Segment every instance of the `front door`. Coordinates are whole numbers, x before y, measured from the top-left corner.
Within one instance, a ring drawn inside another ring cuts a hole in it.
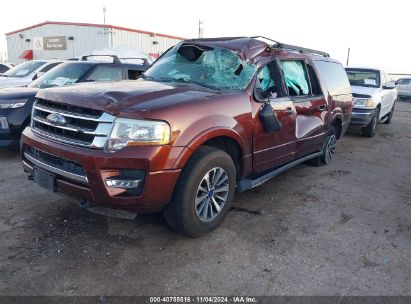
[[[252,103],[252,108],[254,120],[253,133],[253,168],[254,174],[258,174],[291,161],[294,160],[296,138],[295,137],[295,128],[296,114],[295,107],[292,100],[288,96],[284,96],[279,68],[277,62],[272,61],[260,70],[256,84],[258,97],[254,96]],[[273,117],[278,123],[279,129],[267,132],[264,128],[260,115],[261,110],[266,106],[264,100],[269,102],[269,107],[272,111]]]

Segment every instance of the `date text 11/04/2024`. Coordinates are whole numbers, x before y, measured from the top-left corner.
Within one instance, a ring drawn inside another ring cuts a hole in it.
[[[217,297],[213,296],[209,297],[205,296],[198,297],[200,296],[193,297],[187,296],[189,297],[150,297],[149,302],[152,303],[258,303],[257,299],[254,297],[235,296],[231,297]]]

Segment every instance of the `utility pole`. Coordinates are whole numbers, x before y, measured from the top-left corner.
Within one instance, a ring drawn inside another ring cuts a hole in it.
[[[199,21],[198,28],[198,38],[203,38],[203,28],[201,26],[204,22],[203,23],[200,19]]]
[[[106,29],[105,25],[106,27],[106,7],[104,4],[103,9],[103,20],[104,24],[103,22],[104,26],[104,31]]]
[[[350,47],[348,48],[347,61],[346,66],[348,67],[349,66],[350,52]]]

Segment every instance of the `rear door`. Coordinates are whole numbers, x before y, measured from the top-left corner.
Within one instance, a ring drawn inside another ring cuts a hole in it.
[[[295,145],[296,141],[295,134],[295,129],[296,111],[292,100],[285,93],[278,62],[272,61],[262,68],[257,76],[256,87],[261,90],[262,96],[256,98],[255,93],[252,102],[252,110],[254,118],[253,135],[253,170],[254,174],[258,174],[270,169],[291,161],[295,159]],[[281,127],[277,130],[269,132],[265,132],[260,114],[264,106],[264,99],[268,102],[271,108],[273,116]]]
[[[320,86],[316,70],[308,60],[298,59],[288,59],[286,60],[280,60],[280,64],[286,86],[288,96],[292,99],[296,112],[296,125],[295,129],[296,145],[295,157],[296,159],[317,151],[321,150],[324,141],[325,131],[325,120],[328,113],[328,104]]]

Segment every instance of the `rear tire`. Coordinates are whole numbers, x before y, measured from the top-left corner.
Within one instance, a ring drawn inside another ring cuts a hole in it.
[[[330,163],[334,154],[336,150],[337,137],[337,133],[335,127],[331,126],[328,132],[323,145],[322,151],[323,151],[322,155],[316,157],[308,161],[307,163],[313,166],[320,166],[324,164],[326,165]]]
[[[370,122],[366,127],[362,128],[362,132],[363,136],[368,137],[373,137],[376,133],[376,128],[379,118],[380,109],[378,108],[377,107],[373,117]]]
[[[198,149],[190,159],[183,169],[180,177],[175,189],[172,201],[164,207],[163,214],[167,223],[177,231],[191,237],[198,237],[214,230],[223,220],[230,209],[235,192],[236,178],[236,168],[232,159],[226,152],[213,147],[202,146]]]
[[[392,120],[395,108],[395,102],[394,102],[390,112],[388,115],[388,119],[383,123],[387,124],[390,124]]]

